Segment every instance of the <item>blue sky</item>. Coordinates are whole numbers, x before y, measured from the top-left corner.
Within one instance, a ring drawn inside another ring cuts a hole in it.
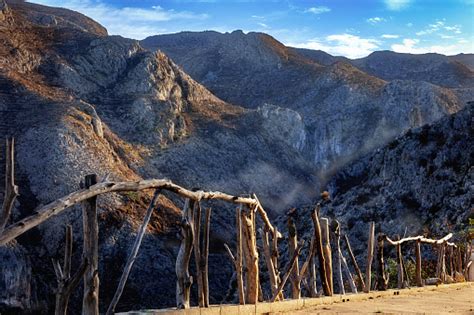
[[[33,0],[31,2],[68,8],[81,12],[98,21],[108,29],[109,34],[138,39],[142,39],[150,35],[192,31],[214,30],[222,32],[229,32],[240,28],[245,32],[254,31],[268,33],[286,45],[323,50],[334,55],[342,55],[351,58],[363,57],[377,50],[390,50],[414,54],[434,52],[450,55],[461,53],[474,53],[474,0],[325,0],[317,1],[225,0],[168,0],[164,1],[152,0],[132,1],[122,0]]]

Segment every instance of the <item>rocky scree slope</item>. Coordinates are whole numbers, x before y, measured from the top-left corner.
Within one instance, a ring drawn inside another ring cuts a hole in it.
[[[387,142],[410,128],[421,126],[461,109],[467,100],[472,100],[472,72],[467,71],[461,76],[453,74],[452,85],[462,85],[456,90],[423,81],[409,73],[394,78],[377,77],[375,72],[365,72],[355,66],[356,62],[343,58],[335,58],[334,62],[327,61],[333,57],[320,51],[317,62],[309,53],[285,46],[267,34],[237,31],[225,34],[209,31],[205,32],[185,32],[174,34],[152,36],[140,42],[151,50],[161,49],[194,78],[223,100],[242,105],[247,108],[257,108],[269,105],[291,110],[302,121],[297,149],[307,161],[322,170],[320,176],[324,178],[346,162]],[[445,69],[440,66],[434,77],[441,77]],[[383,71],[390,72],[393,67],[389,67]]]
[[[193,80],[161,52],[153,53],[142,48],[138,42],[115,36],[109,37],[100,25],[75,12],[16,2],[6,4],[2,1],[0,25],[0,55],[2,59],[0,70],[0,130],[2,134],[16,136],[16,175],[21,195],[16,203],[12,219],[17,220],[30,215],[38,207],[78,189],[80,182],[86,174],[95,173],[101,178],[109,172],[111,180],[133,180],[166,177],[189,188],[196,187],[211,190],[222,190],[235,194],[258,192],[264,204],[276,205],[274,211],[296,201],[308,202],[319,189],[314,167],[305,161],[281,133],[299,135],[282,117],[292,114],[267,111],[248,110],[223,102]],[[76,207],[26,233],[11,244],[0,249],[0,312],[5,313],[49,312],[54,304],[54,289],[56,283],[50,258],[60,258],[63,250],[64,226],[69,223],[73,224],[75,244],[74,269],[80,260],[82,223],[80,207]],[[178,247],[176,235],[182,201],[169,195],[160,199],[160,209],[153,218],[118,309],[123,310],[174,306],[175,290],[174,265]],[[110,194],[99,198],[101,307],[103,312],[112,296],[137,229],[151,196],[147,193]],[[212,220],[210,267],[213,271],[210,281],[213,303],[219,302],[231,275],[231,267],[220,244],[232,238],[233,210],[219,203],[208,203],[214,208]],[[71,311],[77,311],[82,300],[79,290],[71,299]],[[272,117],[281,125],[280,133],[274,134],[275,124],[266,121]],[[56,18],[58,23],[43,24],[42,15]],[[0,154],[0,164],[4,166],[4,154]],[[0,143],[0,151],[4,152],[4,143]],[[0,178],[5,177],[1,167]]]

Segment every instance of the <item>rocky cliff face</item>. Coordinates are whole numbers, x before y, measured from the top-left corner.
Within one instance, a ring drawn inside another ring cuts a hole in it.
[[[348,234],[356,255],[364,262],[366,251],[369,223],[373,220],[376,224],[376,233],[382,232],[391,237],[398,235],[426,235],[434,238],[438,238],[451,232],[455,233],[455,241],[462,241],[468,230],[468,220],[474,200],[474,170],[472,163],[474,156],[474,127],[473,123],[474,111],[474,103],[470,103],[462,110],[452,115],[441,119],[435,123],[412,129],[402,136],[398,137],[387,145],[350,163],[335,174],[327,185],[332,201],[324,204],[321,213],[322,217],[335,218],[340,221],[343,232]],[[310,214],[314,205],[297,209],[299,237],[311,238],[312,225]],[[286,230],[286,215],[277,220],[282,230]],[[412,251],[412,247],[405,250]]]
[[[267,103],[296,111],[303,121],[304,131],[294,145],[307,160],[319,169],[323,169],[322,176],[350,160],[381,145],[410,128],[434,121],[463,107],[466,101],[472,99],[473,84],[472,73],[466,66],[439,55],[434,61],[424,56],[418,58],[423,61],[418,68],[411,67],[412,62],[418,64],[417,57],[405,56],[401,54],[375,53],[363,60],[349,60],[345,58],[334,57],[322,52],[296,49],[287,47],[265,34],[236,31],[231,33],[204,32],[196,33],[185,32],[176,34],[153,36],[141,41],[144,46],[153,50],[160,49],[166,53],[186,71],[223,100],[250,108],[257,108]],[[389,64],[375,61],[387,57]],[[458,87],[455,91],[445,87]]]
[[[270,120],[282,126],[281,131],[301,138],[301,126],[291,124],[298,121],[298,115],[290,112],[282,114],[272,109],[264,111],[249,110],[225,103],[192,79],[161,52],[151,52],[142,48],[138,42],[114,36],[105,36],[100,27],[74,12],[16,2],[3,11],[12,23],[3,24],[0,32],[2,64],[0,68],[0,132],[16,138],[16,175],[21,194],[15,206],[12,221],[29,215],[38,207],[78,189],[80,182],[86,174],[95,173],[102,177],[108,173],[113,180],[136,180],[142,178],[168,178],[189,188],[198,187],[237,194],[258,192],[263,203],[272,205],[269,210],[278,211],[297,201],[309,202],[319,188],[315,170],[282,134],[274,134],[275,126]],[[80,259],[82,222],[80,208],[76,207],[54,218],[20,237],[9,246],[1,248],[0,312],[48,312],[54,304],[54,288],[56,283],[50,260],[62,256],[65,223],[73,224],[75,244],[74,262]],[[174,306],[175,288],[174,265],[178,247],[176,235],[182,201],[169,195],[160,199],[161,207],[152,220],[118,310]],[[99,197],[101,308],[105,308],[111,299],[138,226],[151,196],[149,192],[136,194],[114,194]],[[212,244],[210,266],[213,270],[210,281],[213,303],[218,303],[226,291],[231,272],[231,265],[223,254],[222,242],[232,239],[233,210],[222,204],[209,202],[206,206],[214,207],[211,232]],[[41,15],[65,18],[64,23],[42,23]],[[71,299],[71,310],[79,309],[80,293]],[[289,123],[284,117],[295,117]],[[2,153],[0,165],[5,165]],[[5,177],[1,167],[0,178]],[[3,141],[0,150],[4,152]]]

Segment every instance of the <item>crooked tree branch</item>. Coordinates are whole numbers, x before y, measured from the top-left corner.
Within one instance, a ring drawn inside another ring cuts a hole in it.
[[[439,245],[445,243],[449,246],[451,246],[455,248],[458,247],[453,243],[446,242],[452,238],[453,234],[451,233],[450,233],[438,240],[430,239],[423,236],[415,236],[403,238],[399,240],[395,241],[391,239],[387,236],[385,234],[385,238],[389,244],[394,245],[392,246],[400,245],[405,242],[412,241],[418,241],[418,240],[422,243]]]
[[[96,184],[87,189],[82,189],[69,194],[46,205],[35,211],[34,214],[7,227],[0,236],[0,245],[3,245],[14,239],[25,232],[35,227],[50,218],[63,212],[64,210],[92,197],[111,192],[138,191],[149,189],[158,189],[167,190],[177,194],[183,197],[198,201],[202,199],[218,199],[230,202],[251,205],[255,205],[259,202],[252,198],[239,197],[216,191],[215,192],[195,191],[188,190],[166,179],[151,179],[142,181],[126,182],[104,182]],[[274,230],[272,225],[269,229]],[[261,209],[258,211],[262,214]]]

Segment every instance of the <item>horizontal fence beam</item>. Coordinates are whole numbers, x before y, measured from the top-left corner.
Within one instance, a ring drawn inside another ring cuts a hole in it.
[[[115,192],[134,191],[140,191],[150,189],[156,189],[167,190],[183,197],[197,201],[205,199],[211,200],[217,199],[234,203],[246,204],[250,206],[255,206],[260,204],[256,199],[235,196],[217,191],[192,191],[175,184],[169,180],[165,179],[150,179],[146,180],[129,182],[102,182],[94,185],[87,189],[82,189],[69,194],[46,205],[35,211],[33,215],[27,217],[7,227],[0,236],[0,245],[4,245],[29,230],[37,226],[51,217],[60,214],[65,210],[79,203],[92,197],[107,193]]]

